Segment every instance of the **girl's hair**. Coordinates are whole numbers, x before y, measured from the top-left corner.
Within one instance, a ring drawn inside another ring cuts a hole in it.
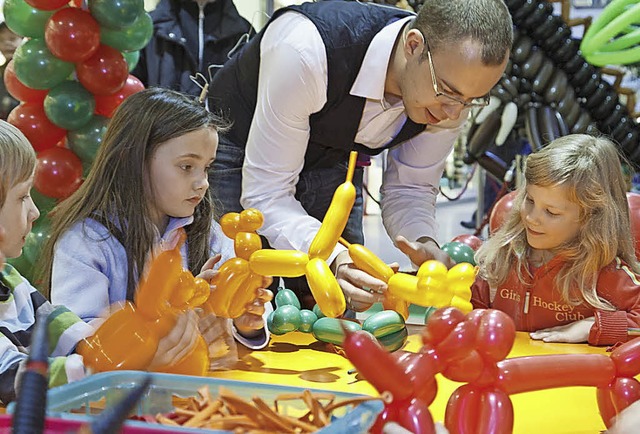
[[[513,27],[511,15],[503,0],[425,0],[418,14],[411,27],[419,30],[423,35],[431,51],[445,50],[466,40],[478,41],[482,47],[481,59],[484,65],[500,65],[508,55],[513,42]],[[421,61],[427,60],[427,53],[425,49],[422,54]]]
[[[517,192],[513,205],[502,226],[477,252],[476,259],[480,267],[481,276],[493,287],[505,281],[514,265],[522,281],[524,272],[529,273],[527,265],[528,246],[525,229],[519,212],[525,198],[527,185],[550,187],[562,185],[568,187],[569,199],[580,207],[580,229],[576,237],[559,246],[558,252],[566,260],[554,283],[567,303],[578,304],[585,301],[595,308],[612,310],[611,304],[597,296],[596,287],[599,271],[618,257],[624,261],[636,272],[640,271],[640,267],[635,256],[633,239],[631,235],[630,218],[625,186],[625,178],[621,166],[622,158],[613,143],[607,139],[580,134],[574,134],[557,139],[541,150],[527,157],[525,172],[525,183]]]
[[[194,98],[175,91],[159,88],[150,88],[130,96],[119,106],[109,124],[91,170],[85,181],[75,193],[55,208],[52,214],[51,237],[45,247],[41,269],[45,291],[49,296],[55,243],[74,224],[88,218],[94,218],[107,227],[112,235],[120,238],[127,255],[128,276],[127,298],[132,300],[137,282],[156,240],[156,231],[151,221],[148,204],[153,200],[146,177],[148,165],[157,148],[167,141],[204,128],[209,128],[221,131],[225,127],[221,119],[208,111]],[[190,271],[196,275],[209,256],[209,239],[214,210],[208,190],[202,201],[195,209],[193,222],[186,228],[188,248],[188,262]]]
[[[5,121],[0,120],[0,209],[4,204],[8,191],[17,184],[27,181],[33,173],[36,163],[36,155],[34,150],[27,138],[19,129]]]

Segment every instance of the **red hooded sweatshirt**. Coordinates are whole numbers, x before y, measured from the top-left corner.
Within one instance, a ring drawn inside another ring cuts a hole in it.
[[[600,271],[597,283],[597,294],[616,307],[617,311],[606,311],[594,308],[586,303],[575,306],[563,300],[560,292],[555,289],[554,281],[563,264],[561,257],[554,257],[550,262],[533,271],[533,277],[523,273],[525,281],[520,281],[514,268],[504,282],[498,286],[493,297],[487,281],[477,278],[472,288],[472,303],[475,308],[491,308],[500,310],[510,315],[514,321],[517,330],[529,332],[570,323],[590,317],[595,317],[595,322],[590,331],[588,343],[592,345],[611,345],[629,340],[627,329],[640,327],[640,276],[636,274],[623,262],[618,258]]]

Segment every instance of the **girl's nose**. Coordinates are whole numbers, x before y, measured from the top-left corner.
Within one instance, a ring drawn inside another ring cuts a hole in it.
[[[206,175],[198,179],[195,183],[194,188],[197,190],[205,190],[209,187],[208,176],[205,174]]]

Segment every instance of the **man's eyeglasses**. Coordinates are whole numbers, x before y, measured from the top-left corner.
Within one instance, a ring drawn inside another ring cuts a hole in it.
[[[435,93],[435,97],[443,104],[454,106],[461,105],[465,108],[483,107],[488,105],[490,97],[489,95],[479,98],[475,98],[469,102],[463,100],[457,96],[448,94],[439,90],[436,77],[431,54],[429,47],[423,34],[420,31],[424,42],[427,54],[433,87]]]

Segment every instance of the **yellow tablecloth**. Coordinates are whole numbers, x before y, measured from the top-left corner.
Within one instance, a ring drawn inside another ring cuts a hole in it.
[[[353,367],[348,360],[328,349],[326,344],[316,341],[312,335],[297,332],[273,337],[269,347],[261,351],[240,350],[240,361],[233,370],[212,372],[210,376],[239,380],[356,393],[377,396],[376,390],[372,386],[348,373]],[[595,388],[583,387],[571,387],[518,394],[511,397],[514,406],[515,418],[514,433],[557,434],[598,433],[605,428],[598,411]],[[591,347],[585,344],[550,344],[531,340],[526,333],[517,333],[516,341],[509,357],[531,355],[576,353],[585,354],[606,354],[605,348]],[[436,421],[443,421],[446,404],[450,395],[460,384],[438,376],[439,393],[430,409]],[[404,350],[416,352],[421,346],[420,327],[411,327],[409,341]]]

